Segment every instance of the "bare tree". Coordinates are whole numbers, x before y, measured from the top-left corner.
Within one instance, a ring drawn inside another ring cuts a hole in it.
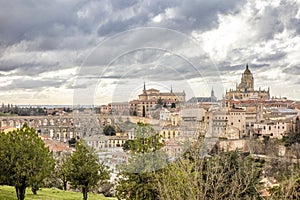
[[[262,167],[261,161],[252,159],[249,154],[241,153],[236,151],[230,152],[223,152],[207,157],[200,157],[199,150],[201,147],[201,143],[191,148],[192,150],[186,153],[184,157],[171,164],[165,169],[163,173],[157,176],[157,185],[161,199],[189,199],[193,200],[204,199],[212,199],[216,200],[223,199],[255,199],[259,197],[259,192],[260,186],[259,179]]]

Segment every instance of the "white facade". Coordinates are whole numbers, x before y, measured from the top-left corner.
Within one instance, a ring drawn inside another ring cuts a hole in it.
[[[263,122],[255,123],[254,126],[254,133],[259,135],[268,136],[275,138],[280,138],[283,136],[290,130],[291,124],[290,122],[282,121],[278,121],[274,122],[270,121],[271,122]]]
[[[160,120],[170,121],[171,119],[171,113],[168,109],[164,108],[160,111]]]

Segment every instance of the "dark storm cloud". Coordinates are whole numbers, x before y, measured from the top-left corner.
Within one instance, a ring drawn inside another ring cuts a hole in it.
[[[99,35],[105,35],[112,34],[133,28],[143,26],[156,26],[174,29],[183,32],[188,33],[191,31],[199,29],[201,30],[205,30],[218,26],[218,14],[225,14],[238,12],[240,7],[246,2],[244,1],[236,1],[232,0],[226,1],[217,0],[211,1],[198,0],[178,1],[180,0],[174,1],[169,0],[167,1],[142,1],[135,4],[131,4],[131,8],[134,10],[135,14],[131,16],[119,16],[115,18],[110,18],[109,20],[99,27],[98,31]],[[156,23],[152,22],[153,17],[160,15],[164,18],[160,21]],[[168,17],[168,13],[166,13],[168,9],[171,11],[174,16]],[[115,9],[114,5],[112,9]]]
[[[256,33],[256,37],[257,41],[273,39],[276,34],[281,33],[285,30],[291,30],[295,31],[299,33],[300,29],[300,20],[296,18],[297,13],[299,9],[299,7],[295,1],[280,1],[279,6],[267,6],[259,10],[255,8],[255,4],[253,4],[252,11],[253,17],[250,22],[252,24],[253,28],[252,32]],[[248,33],[251,34],[253,33]]]
[[[296,17],[300,10],[299,4],[297,4],[297,1],[281,1],[280,5],[278,8],[279,15],[281,19],[283,24],[285,25],[286,29],[290,30],[294,30],[296,35],[300,34],[300,20],[299,18],[300,16]]]
[[[30,76],[31,76],[35,77],[42,73],[47,72],[56,71],[62,69],[62,66],[57,61],[49,62],[43,62],[35,61],[29,62],[24,61],[24,63],[11,61],[7,61],[5,62],[0,62],[0,71],[7,72],[11,72],[10,76],[11,75]],[[68,67],[64,67],[65,70]]]
[[[199,52],[199,56],[191,57],[186,57],[184,52],[169,51],[164,49],[146,48],[141,48],[121,55],[104,67],[100,61],[96,66],[98,56],[92,56],[92,61],[94,57],[96,60],[92,62],[88,60],[87,65],[82,66],[78,73],[78,77],[92,77],[95,79],[106,79],[108,78],[117,79],[148,78],[154,80],[164,81],[167,80],[178,80],[194,78],[205,76],[218,76],[218,72],[213,64],[203,52]],[[96,54],[101,56],[103,56],[102,51]],[[177,43],[180,43],[179,39]],[[163,46],[162,42],[160,46]]]
[[[296,66],[291,66],[284,69],[283,72],[290,75],[300,75],[300,64]]]
[[[76,23],[75,18],[76,13],[72,10],[76,5],[79,1],[51,1],[43,0],[39,1],[31,0],[26,1],[20,0],[16,0],[12,1],[1,1],[0,23],[1,27],[0,32],[1,42],[10,44],[25,39],[31,40],[39,35],[46,35],[50,36],[57,33],[49,31],[55,29],[55,25],[60,25],[68,27],[72,26]],[[60,31],[60,34],[64,33]]]
[[[270,7],[266,7],[263,12],[264,13],[257,13],[253,18],[253,23],[255,28],[256,29],[252,30],[257,32],[257,37],[261,40],[266,40],[273,39],[275,34],[282,32],[284,29],[284,25],[280,18],[281,17],[280,13],[277,8]]]
[[[265,62],[268,61],[266,62],[270,61],[268,62],[276,61],[280,60],[286,57],[287,53],[279,50],[276,50],[275,53],[270,53],[263,55],[258,55],[257,57],[257,61],[261,62]]]
[[[176,55],[191,62],[195,65],[202,62],[207,59],[208,56],[205,57],[205,52],[191,40],[189,36],[171,30],[158,28],[142,28],[124,32],[114,37],[110,37],[98,46],[87,58],[82,65],[81,74],[89,73],[89,66],[100,66],[95,70],[101,70],[101,66],[109,66],[113,64],[123,64],[126,69],[126,65],[138,64],[136,63],[142,64],[154,61],[161,61],[162,58],[166,59],[168,54],[172,55]],[[197,54],[198,60],[194,61],[193,54]],[[187,51],[183,51],[183,49],[187,49]]]
[[[98,30],[98,35],[106,35],[120,32],[133,27],[153,26],[152,25],[176,29],[182,32],[189,32],[196,29],[201,29],[206,30],[217,25],[217,18],[219,13],[233,13],[238,11],[243,2],[238,2],[231,0],[225,3],[219,0],[215,1],[175,1],[171,0],[163,1],[124,1],[120,0],[116,1],[88,1],[84,0],[70,1],[46,1],[44,0],[37,2],[33,0],[26,1],[18,0],[1,3],[0,24],[1,28],[0,33],[0,43],[7,45],[17,44],[22,41],[29,41],[26,45],[26,51],[55,51],[59,54],[61,49],[68,49],[73,52],[85,47],[93,47],[99,42],[90,35],[93,31]],[[165,34],[156,34],[150,31],[151,39],[141,33],[137,38],[135,34],[132,38],[121,38],[125,41],[118,41],[114,44],[109,44],[102,53],[94,58],[90,57],[85,65],[89,65],[92,61],[97,67],[96,71],[88,71],[86,75],[100,74],[92,77],[111,78],[116,79],[123,76],[123,72],[117,69],[109,74],[101,75],[106,66],[101,65],[111,62],[111,60],[105,60],[112,54],[119,56],[118,52],[125,53],[120,51],[120,46],[125,45],[127,49],[135,49],[141,43],[146,46],[149,44],[159,47],[162,41],[166,41],[169,36]],[[38,76],[42,73],[67,68],[60,60],[46,61],[41,60],[37,61],[33,61],[25,56],[23,60],[2,60],[0,63],[0,71],[4,71],[9,72],[14,70],[13,75],[19,75]],[[183,74],[185,78],[191,78],[199,75],[186,71],[186,66],[192,65],[184,62],[176,66],[169,61],[168,63],[158,63],[162,69],[166,67],[173,70],[166,71],[155,69],[146,75],[155,77],[157,79],[173,79],[177,77],[178,73]],[[166,15],[166,9],[171,9],[174,15],[171,19],[163,18],[162,21],[156,24],[152,22],[152,18],[160,14]],[[172,49],[176,45],[180,45],[175,37],[170,44],[165,44],[163,48]],[[133,73],[127,78],[135,78],[139,76],[145,75],[145,70],[141,70],[137,73]],[[150,56],[142,56],[143,58],[140,63],[150,63],[149,59],[157,60],[157,58]],[[132,71],[131,67],[124,62],[123,68]],[[210,68],[205,69],[202,67],[201,71],[207,75]],[[82,61],[75,58],[74,64],[80,64]],[[199,58],[193,64],[199,65]]]
[[[62,80],[45,79],[43,80],[24,79],[17,79],[19,80],[14,80],[8,85],[0,87],[0,90],[4,91],[15,90],[21,90],[32,89],[37,90],[45,88],[53,87],[58,88],[63,85],[64,81]]]
[[[180,1],[180,4],[175,6],[175,10],[176,16],[180,19],[184,19],[186,26],[186,28],[190,28],[190,30],[201,29],[207,30],[218,25],[218,14],[233,14],[240,11],[240,9],[245,2],[246,1],[236,1],[232,0],[226,1],[219,0],[209,1],[205,1],[189,0],[187,1]]]

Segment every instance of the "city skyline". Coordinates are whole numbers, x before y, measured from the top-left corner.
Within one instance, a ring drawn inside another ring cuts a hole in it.
[[[25,1],[1,2],[0,28],[0,99],[5,103],[39,105],[60,104],[64,105],[91,104],[99,105],[115,101],[128,101],[135,98],[142,91],[144,80],[149,88],[153,87],[163,91],[170,91],[171,84],[175,92],[186,91],[188,99],[193,96],[209,96],[212,86],[218,99],[225,94],[226,89],[235,88],[247,63],[255,79],[255,88],[270,89],[271,96],[284,97],[295,100],[300,100],[300,89],[299,85],[300,65],[299,53],[300,47],[300,3],[292,0],[267,2],[258,0],[232,1],[156,1],[109,1]]]

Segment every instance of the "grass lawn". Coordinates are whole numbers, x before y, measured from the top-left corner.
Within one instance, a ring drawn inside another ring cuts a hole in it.
[[[66,191],[55,189],[48,188],[44,188],[40,189],[37,193],[37,195],[33,195],[30,188],[26,188],[25,200],[81,200],[82,198],[82,193],[76,192]],[[0,186],[0,200],[16,200],[17,198],[15,190],[15,188],[10,186]],[[89,193],[88,196],[88,200],[104,200],[115,199],[113,198],[107,198],[102,195]]]

